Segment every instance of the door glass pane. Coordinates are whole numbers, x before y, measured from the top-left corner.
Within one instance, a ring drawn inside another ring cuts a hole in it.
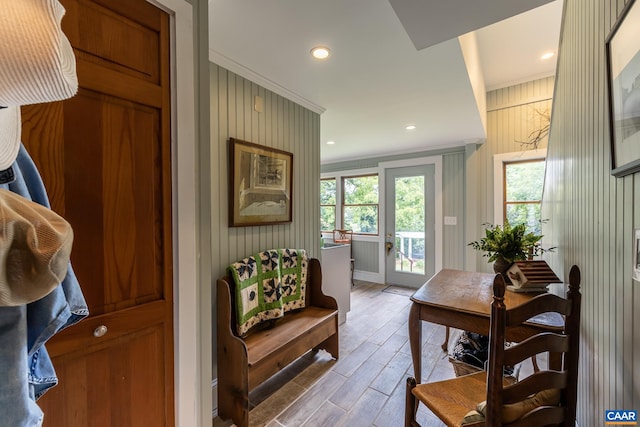
[[[425,181],[424,176],[411,176],[409,177],[399,177],[395,179],[395,219],[396,271],[424,274],[425,270],[425,193],[424,189]]]

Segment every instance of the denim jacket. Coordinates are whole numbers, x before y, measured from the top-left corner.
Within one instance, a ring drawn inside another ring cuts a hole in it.
[[[57,379],[53,365],[44,344],[50,338],[62,329],[75,323],[88,315],[88,309],[79,284],[70,264],[67,274],[61,285],[57,287],[48,295],[37,301],[19,307],[0,307],[0,409],[0,426],[40,426],[44,416],[35,401],[49,389],[57,384]],[[48,197],[37,168],[25,148],[21,146],[17,159],[13,166],[16,180],[8,184],[1,184],[0,188],[5,188],[42,205],[50,207]]]

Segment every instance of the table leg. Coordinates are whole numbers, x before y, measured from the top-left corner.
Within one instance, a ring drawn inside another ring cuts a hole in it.
[[[422,327],[419,316],[420,310],[420,305],[413,302],[409,313],[408,328],[409,340],[413,364],[414,374],[417,383],[421,384],[421,361]]]
[[[450,334],[450,330],[449,326],[446,326],[446,333],[445,340],[441,347],[443,351],[447,352],[448,350],[448,346]]]

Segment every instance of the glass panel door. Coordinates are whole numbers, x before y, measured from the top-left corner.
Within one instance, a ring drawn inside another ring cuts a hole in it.
[[[386,191],[385,234],[386,280],[387,284],[395,284],[414,287],[419,287],[430,277],[435,273],[435,216],[434,165],[429,165],[387,169],[385,187]]]

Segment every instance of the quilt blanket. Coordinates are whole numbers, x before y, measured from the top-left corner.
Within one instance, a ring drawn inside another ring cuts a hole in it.
[[[302,249],[272,249],[261,252],[230,265],[228,269],[235,282],[235,291],[237,330],[238,336],[244,336],[254,327],[266,321],[282,317],[285,312],[303,308],[306,304],[305,298],[307,278],[308,261],[306,251]]]
[[[283,308],[279,254],[277,250],[268,250],[246,258],[229,266],[229,270],[235,282],[237,331],[239,336],[244,336],[253,327],[268,320],[282,317],[284,313]]]

